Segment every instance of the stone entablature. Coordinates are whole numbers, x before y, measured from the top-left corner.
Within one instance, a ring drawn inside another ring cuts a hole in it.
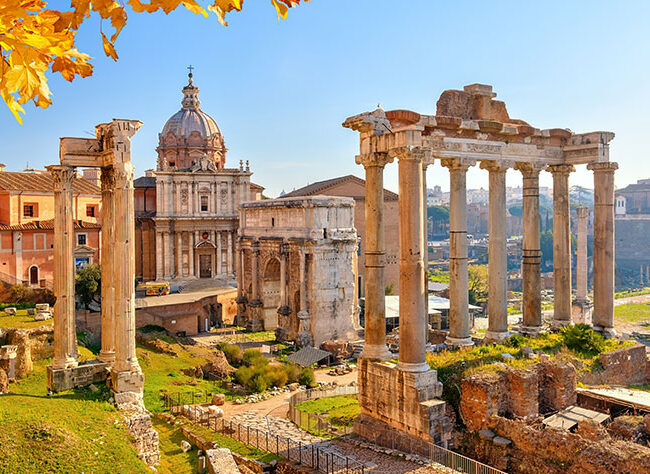
[[[238,289],[239,308],[236,324],[245,325],[252,330],[275,330],[280,339],[297,341],[301,345],[319,345],[326,340],[353,340],[357,338],[358,316],[356,305],[356,261],[357,235],[353,225],[354,202],[352,198],[316,196],[312,197],[288,198],[243,203],[240,212],[240,235],[238,241]]]

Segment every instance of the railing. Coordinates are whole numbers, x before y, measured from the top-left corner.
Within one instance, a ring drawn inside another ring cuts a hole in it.
[[[434,444],[430,444],[430,453],[429,457],[431,461],[445,466],[460,472],[470,474],[506,474],[505,472],[455,452]]]
[[[195,405],[179,404],[181,400],[188,399],[199,400],[203,398],[207,399],[207,393],[200,396],[193,394],[163,394],[164,405],[175,414],[181,414],[213,431],[224,435],[253,447],[275,454],[290,461],[294,461],[327,474],[345,474],[365,473],[364,465],[353,459],[338,454],[313,444],[306,444],[281,435],[243,425],[233,421],[223,420]]]
[[[355,386],[343,386],[328,390],[312,389],[296,393],[290,397],[289,418],[295,425],[306,431],[317,434],[319,436],[327,435],[337,437],[352,433],[352,427],[332,424],[327,417],[301,411],[296,405],[302,402],[314,399],[344,395],[354,395],[358,393],[358,388]]]

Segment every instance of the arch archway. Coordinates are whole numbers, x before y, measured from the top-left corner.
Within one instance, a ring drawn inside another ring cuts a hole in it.
[[[38,285],[39,281],[39,271],[38,266],[34,265],[29,268],[29,279],[30,285]]]
[[[278,318],[277,311],[280,305],[280,263],[278,259],[273,257],[266,263],[262,279],[262,296],[263,306],[264,328],[267,330],[275,330],[278,326]]]

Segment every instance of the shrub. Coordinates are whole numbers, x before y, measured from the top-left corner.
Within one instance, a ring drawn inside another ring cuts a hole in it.
[[[298,378],[298,382],[302,385],[311,386],[315,385],[315,377],[313,369],[308,367],[302,369]]]
[[[239,346],[225,343],[221,343],[218,348],[225,354],[228,361],[232,366],[237,367],[241,365],[242,361],[243,354],[241,349]]]
[[[292,383],[297,382],[300,375],[300,368],[292,363],[288,362],[283,365],[284,370],[287,375],[287,382]]]
[[[603,351],[605,347],[605,341],[603,336],[593,331],[589,325],[583,324],[567,326],[562,333],[563,343],[570,349],[586,355],[596,355]]]
[[[247,387],[250,380],[254,376],[254,371],[250,367],[242,366],[235,371],[234,377],[235,381],[242,386]]]
[[[269,382],[265,374],[260,372],[256,372],[249,381],[248,385],[246,385],[247,390],[254,392],[262,392],[266,390],[269,386]]]
[[[518,348],[522,347],[526,342],[526,338],[523,336],[519,334],[515,334],[506,339],[503,343],[503,345],[508,346],[506,347]]]
[[[258,349],[246,349],[243,354],[243,363],[248,366],[253,367],[253,366],[257,367],[258,366],[262,367],[268,364],[268,361]]]
[[[26,285],[21,284],[12,286],[10,290],[10,295],[9,300],[18,304],[26,304],[33,303],[34,297],[34,291]]]
[[[285,386],[288,380],[288,376],[286,372],[283,367],[275,366],[269,366],[267,370],[267,375],[269,386],[273,386],[279,388]]]

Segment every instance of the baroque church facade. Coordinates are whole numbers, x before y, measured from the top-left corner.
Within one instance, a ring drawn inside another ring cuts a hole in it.
[[[182,89],[183,97],[180,110],[169,118],[159,135],[158,155],[156,171],[147,171],[145,176],[135,180],[136,238],[136,277],[142,281],[192,279],[233,279],[235,275],[235,249],[239,218],[239,207],[242,202],[261,199],[262,187],[250,182],[251,170],[240,160],[238,168],[227,168],[225,140],[215,120],[200,109],[199,89],[194,85],[191,72],[188,84]]]

